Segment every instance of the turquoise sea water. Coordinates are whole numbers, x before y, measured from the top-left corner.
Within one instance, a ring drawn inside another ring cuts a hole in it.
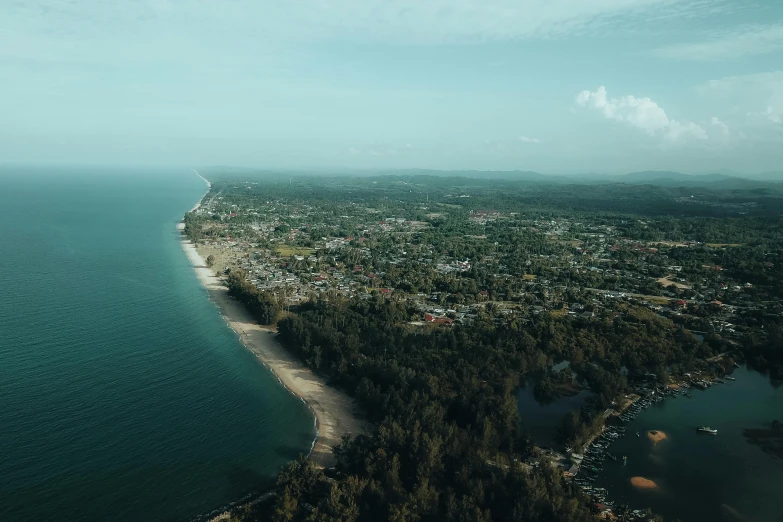
[[[175,224],[206,190],[205,184],[192,171],[163,172],[93,169],[3,169],[0,175],[0,521],[9,522],[38,520],[99,521],[183,521],[210,511],[267,484],[284,462],[309,449],[314,433],[313,420],[303,404],[280,387],[276,379],[245,350],[208,299],[179,244]]]
[[[610,453],[629,458],[626,466],[621,461],[607,461],[595,484],[608,490],[608,499],[627,504],[635,510],[649,507],[669,520],[679,519],[684,522],[721,521],[783,522],[783,460],[764,453],[759,447],[749,444],[742,434],[743,429],[767,427],[773,419],[783,420],[783,387],[773,387],[767,377],[741,367],[733,374],[737,380],[729,384],[715,386],[705,391],[691,390],[693,398],[679,397],[654,404],[627,424],[626,435],[610,446]],[[632,476],[642,476],[657,482],[659,490],[639,490],[630,485]],[[648,430],[662,430],[669,438],[654,445],[645,435]],[[719,430],[716,436],[699,433],[695,428],[699,425],[706,425]]]

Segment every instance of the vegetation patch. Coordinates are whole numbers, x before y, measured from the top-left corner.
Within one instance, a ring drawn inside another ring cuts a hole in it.
[[[294,255],[307,256],[313,255],[316,252],[313,248],[294,246],[282,244],[275,247],[275,250],[279,256],[289,257]]]

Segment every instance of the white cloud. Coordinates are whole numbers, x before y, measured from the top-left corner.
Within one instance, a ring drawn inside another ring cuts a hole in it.
[[[687,138],[695,138],[701,140],[708,139],[706,131],[698,125],[692,122],[681,122],[669,118],[664,110],[655,102],[648,97],[639,98],[629,95],[618,98],[609,98],[605,87],[601,86],[595,91],[583,90],[576,96],[576,103],[580,106],[599,111],[608,119],[624,122],[640,129],[653,136],[662,136],[671,141],[681,141]]]
[[[736,107],[754,121],[762,123],[770,123],[779,124],[783,122],[783,71],[773,71],[764,73],[728,77],[710,81],[696,89],[699,94],[716,98],[723,104],[729,104]]]
[[[746,26],[708,37],[705,41],[699,42],[675,44],[655,49],[649,53],[660,58],[694,61],[713,61],[729,59],[735,59],[747,56],[761,55],[778,51],[783,49],[783,22],[772,25],[762,25]]]
[[[730,136],[730,131],[728,125],[726,124],[718,118],[713,116],[710,121],[711,125],[719,129],[724,136]]]
[[[781,110],[773,108],[772,106],[768,106],[764,113],[767,118],[774,123],[781,123],[783,114]]]
[[[537,144],[541,144],[542,140],[539,139],[534,137],[530,137],[522,135],[518,138],[520,142],[524,143]]]
[[[475,42],[532,38],[550,38],[576,34],[601,34],[620,28],[629,30],[660,22],[661,18],[681,18],[702,13],[706,5],[716,12],[729,4],[728,0],[372,0],[178,0],[149,0],[145,2],[113,1],[82,3],[57,0],[31,0],[27,2],[15,2],[3,7],[3,16],[7,24],[0,20],[0,45],[4,31],[18,31],[20,35],[45,33],[71,36],[78,41],[98,32],[111,41],[112,27],[147,34],[160,28],[162,22],[193,28],[205,23],[214,30],[229,28],[232,35],[239,35],[244,30],[252,30],[253,39],[282,40],[322,40],[326,39],[391,41],[405,43]]]
[[[670,120],[665,133],[666,139],[676,142],[688,138],[695,138],[701,140],[707,140],[708,138],[707,132],[700,126],[692,122],[681,123],[675,120]]]
[[[752,111],[746,112],[746,116],[750,117],[757,121],[768,121],[775,124],[779,124],[783,122],[783,112],[768,105],[765,110],[756,112]]]

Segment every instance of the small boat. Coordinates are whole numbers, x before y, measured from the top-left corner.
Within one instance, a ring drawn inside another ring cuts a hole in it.
[[[717,430],[707,426],[698,426],[697,431],[715,435],[717,434]]]
[[[636,436],[639,437],[640,437],[640,432],[636,432]]]
[[[732,381],[736,381],[736,378],[729,376],[725,377],[726,380]]]

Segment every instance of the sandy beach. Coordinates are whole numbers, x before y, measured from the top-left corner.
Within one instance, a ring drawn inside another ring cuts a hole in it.
[[[323,378],[315,374],[280,344],[273,331],[257,324],[243,306],[228,295],[228,290],[212,269],[208,268],[193,243],[183,236],[181,243],[202,284],[228,324],[237,334],[243,343],[278,379],[292,393],[303,401],[315,415],[317,434],[310,457],[319,466],[328,467],[334,464],[333,446],[337,445],[343,435],[356,435],[362,432],[363,424],[354,413],[355,404],[351,398],[337,389],[328,386]],[[180,223],[177,228],[182,232],[184,224]]]

